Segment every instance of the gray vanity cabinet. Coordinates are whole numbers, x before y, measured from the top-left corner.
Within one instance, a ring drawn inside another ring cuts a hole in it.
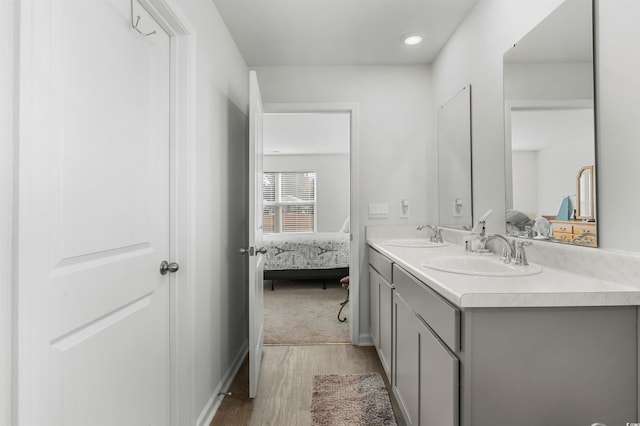
[[[410,275],[399,266],[394,265],[393,275],[396,291],[393,296],[394,304],[394,339],[393,366],[394,376],[392,384],[393,392],[400,405],[407,424],[426,426],[457,426],[459,422],[459,361],[453,351],[459,348],[460,312],[422,283]]]
[[[392,378],[392,301],[393,287],[391,283],[392,279],[392,262],[387,258],[375,250],[369,249],[369,279],[370,333],[389,382]]]
[[[433,426],[489,426],[590,425],[596,423],[619,425],[638,422],[638,361],[640,310],[635,306],[491,306],[458,308],[442,297],[426,279],[419,280],[398,264],[372,250],[371,264],[374,298],[379,354],[387,337],[384,327],[392,327],[391,376],[392,390],[408,425]],[[386,318],[382,308],[388,297],[381,292],[384,287],[392,296],[392,318]]]
[[[418,327],[419,342],[420,388],[419,419],[422,426],[435,426],[442,425],[449,426],[458,425],[459,419],[459,360],[440,340],[427,325],[419,320]]]
[[[393,295],[393,362],[393,370],[392,389],[395,397],[401,409],[406,425],[419,425],[419,413],[420,409],[419,390],[420,385],[419,368],[420,359],[419,352],[419,337],[417,325],[417,318],[402,296],[397,291]]]
[[[635,306],[578,306],[574,307],[545,307],[477,308],[464,310],[464,330],[461,387],[461,426],[538,426],[542,424],[557,425],[590,425],[597,423],[620,425],[638,421],[637,404],[637,340],[638,318]]]

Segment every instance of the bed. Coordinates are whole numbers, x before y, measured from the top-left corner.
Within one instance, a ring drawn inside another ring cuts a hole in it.
[[[274,280],[333,279],[339,279],[349,275],[349,238],[350,234],[342,232],[333,232],[329,233],[289,233],[265,234],[263,244],[267,248],[264,278],[271,281],[272,290],[274,290]]]

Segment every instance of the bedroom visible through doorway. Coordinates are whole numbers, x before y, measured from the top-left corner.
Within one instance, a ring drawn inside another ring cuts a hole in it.
[[[350,172],[351,112],[304,112],[264,113],[263,132],[264,153],[263,162],[264,244],[267,250],[265,269],[265,344],[313,344],[350,342],[349,305],[338,314],[350,292],[339,281],[349,275],[350,253],[350,207],[351,191]]]

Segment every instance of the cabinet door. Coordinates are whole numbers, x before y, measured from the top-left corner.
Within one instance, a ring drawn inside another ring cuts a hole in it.
[[[381,278],[379,274],[371,267],[369,267],[369,297],[370,319],[370,332],[375,348],[380,349],[379,330],[380,325],[379,312],[379,289]]]
[[[441,342],[423,322],[416,319],[419,336],[420,388],[419,408],[420,412],[419,422],[420,426],[457,426],[459,422],[459,359],[445,346]]]
[[[388,378],[391,382],[392,348],[392,319],[393,299],[392,301],[393,287],[386,280],[382,279],[379,286],[379,348],[378,353]]]
[[[394,338],[393,353],[393,391],[400,406],[407,425],[418,425],[419,407],[419,339],[416,316],[399,294],[394,291],[393,296],[393,334]]]

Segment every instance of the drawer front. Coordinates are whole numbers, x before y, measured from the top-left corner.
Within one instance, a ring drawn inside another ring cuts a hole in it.
[[[432,290],[425,284],[415,278],[399,266],[394,264],[393,267],[393,282],[397,292],[401,295],[414,312],[422,318],[434,331],[447,346],[454,352],[460,351],[460,311]]]
[[[577,235],[587,232],[594,234],[596,233],[596,228],[595,224],[582,224],[578,225],[574,225],[574,229],[573,233]]]
[[[564,242],[571,242],[573,238],[573,234],[564,233],[556,231],[553,232],[553,237],[560,240]]]
[[[375,250],[369,247],[369,264],[384,278],[390,283],[392,282],[392,268],[393,262],[389,259]]]
[[[553,227],[554,232],[567,233],[573,233],[573,225],[569,224],[563,224],[555,223],[554,222]]]

